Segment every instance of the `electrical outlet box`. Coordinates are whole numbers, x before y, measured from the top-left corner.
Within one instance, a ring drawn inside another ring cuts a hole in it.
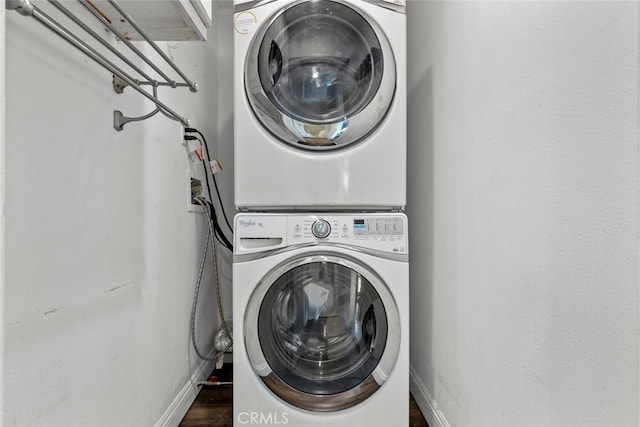
[[[192,180],[196,180],[200,182],[202,190],[200,196],[204,196],[206,191],[206,182],[203,168],[202,167],[202,163],[196,163],[198,164],[193,164],[187,169],[186,174],[186,186],[187,208],[187,212],[201,213],[205,212],[202,206],[192,201]]]

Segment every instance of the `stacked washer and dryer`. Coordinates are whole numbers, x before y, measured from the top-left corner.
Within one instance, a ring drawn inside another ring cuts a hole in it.
[[[405,0],[234,0],[234,109],[235,201],[233,282],[234,362],[234,425],[350,426],[401,426],[409,423],[409,284],[407,219],[403,212],[406,201],[406,25]]]

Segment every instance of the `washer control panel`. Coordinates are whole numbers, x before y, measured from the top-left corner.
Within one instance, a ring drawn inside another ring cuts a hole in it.
[[[367,236],[404,235],[404,222],[402,218],[398,217],[375,217],[371,218],[353,218],[353,232],[355,236]]]
[[[302,215],[288,215],[287,220],[287,244],[295,244],[311,242],[323,242],[338,243],[371,248],[396,253],[408,253],[407,230],[407,219],[403,214],[387,213],[372,213],[359,215],[349,214]]]
[[[241,213],[236,215],[234,233],[235,244],[234,249],[236,254],[258,252],[277,248],[307,244],[338,244],[371,249],[398,254],[408,254],[408,241],[407,218],[403,213],[365,213],[359,214],[345,213],[298,214],[268,213]]]

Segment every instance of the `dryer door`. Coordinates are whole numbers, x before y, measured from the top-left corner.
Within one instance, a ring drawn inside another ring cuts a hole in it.
[[[300,148],[325,151],[347,146],[363,139],[381,123],[392,102],[396,85],[395,63],[390,45],[383,32],[375,22],[353,7],[338,1],[314,0],[298,2],[275,15],[254,38],[245,65],[245,91],[254,113],[264,127],[281,141]]]
[[[395,364],[399,349],[400,326],[398,309],[387,287],[377,275],[356,260],[332,253],[322,253],[289,260],[275,268],[261,281],[252,295],[245,314],[244,333],[248,356],[255,371],[267,387],[283,401],[300,408],[313,411],[336,411],[353,406],[366,399],[381,387]]]

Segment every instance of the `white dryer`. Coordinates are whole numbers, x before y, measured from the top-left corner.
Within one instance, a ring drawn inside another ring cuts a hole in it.
[[[406,426],[409,422],[409,284],[407,218],[400,213],[336,214],[262,214],[240,213],[235,218],[233,278],[234,363],[234,425],[255,424],[284,424],[309,427],[322,426],[377,427]]]
[[[406,29],[405,0],[234,0],[234,87],[235,203],[239,210],[335,208],[383,210],[402,209],[406,201]]]

